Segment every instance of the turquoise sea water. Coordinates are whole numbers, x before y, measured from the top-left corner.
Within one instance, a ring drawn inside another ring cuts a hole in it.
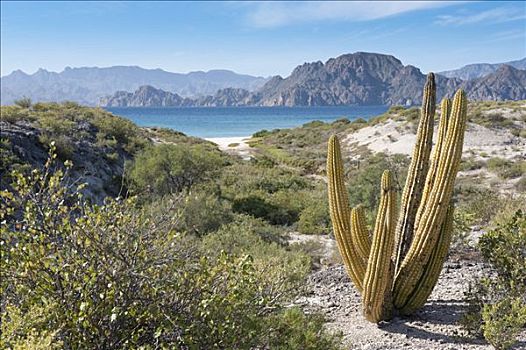
[[[289,128],[299,126],[311,121],[317,120],[329,122],[342,118],[353,120],[360,117],[366,119],[383,113],[389,108],[386,106],[340,106],[336,107],[215,107],[209,108],[191,107],[187,108],[181,107],[141,108],[105,108],[110,112],[127,118],[141,126],[154,126],[170,128],[183,132],[188,135],[205,138],[218,137],[225,137],[248,136],[263,129]]]

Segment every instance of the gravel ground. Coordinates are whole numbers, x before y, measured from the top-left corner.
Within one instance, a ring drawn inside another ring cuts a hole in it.
[[[343,332],[344,342],[350,349],[365,349],[369,350],[390,349],[463,349],[476,350],[493,348],[481,339],[474,339],[466,337],[458,322],[466,307],[463,297],[470,280],[484,273],[484,267],[479,263],[464,262],[446,262],[437,285],[425,306],[409,318],[395,318],[391,321],[376,325],[365,320],[361,313],[361,298],[341,265],[329,267],[314,273],[309,277],[306,294],[294,302],[308,312],[320,312],[328,318],[327,329]],[[526,349],[526,332],[522,333],[519,343],[513,349]]]

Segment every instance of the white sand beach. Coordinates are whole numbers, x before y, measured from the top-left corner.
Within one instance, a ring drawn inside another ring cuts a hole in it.
[[[240,155],[244,159],[250,159],[251,149],[247,142],[251,139],[251,136],[243,136],[239,137],[225,137],[209,138],[205,138],[205,139],[218,145],[219,149],[226,152],[234,153]]]
[[[235,147],[229,147],[229,145],[236,144],[240,144],[244,143],[252,137],[248,136],[242,136],[240,137],[225,137],[205,138],[205,139],[218,145],[220,149],[225,150],[231,149]]]

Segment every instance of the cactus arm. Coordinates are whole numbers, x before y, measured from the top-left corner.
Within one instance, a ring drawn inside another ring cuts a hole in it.
[[[369,257],[371,246],[371,241],[368,230],[366,224],[365,214],[362,206],[358,206],[353,208],[351,212],[351,233],[352,241],[356,243],[357,252],[362,260],[363,260],[365,265]]]
[[[391,260],[391,253],[394,246],[394,242],[396,195],[394,188],[391,174],[388,170],[383,173],[381,186],[382,192],[373,238],[370,254],[364,280],[363,305],[363,310],[365,318],[372,322],[378,322],[390,318],[390,314],[392,309],[391,298],[391,292],[392,280],[394,272]]]
[[[436,176],[432,182],[425,181],[429,186],[424,186],[424,196],[428,199],[420,204],[418,211],[413,241],[396,277],[394,287],[394,303],[397,308],[402,308],[406,303],[410,294],[414,289],[423,274],[423,268],[428,262],[439,235],[439,230],[446,215],[447,205],[450,201],[462,151],[463,141],[467,118],[466,114],[467,102],[465,94],[461,89],[455,95],[452,108],[451,116],[448,126],[445,139],[440,154],[436,154],[438,164]],[[428,177],[434,175],[429,172]]]
[[[429,190],[433,185],[437,177],[438,169],[438,165],[441,153],[444,146],[447,135],[447,131],[449,126],[451,111],[451,100],[444,98],[441,103],[441,115],[439,123],[436,145],[433,150],[431,156],[431,162],[428,175],[426,179],[426,187],[421,200],[424,204],[428,199],[430,191]],[[420,221],[423,211],[419,211],[417,214],[416,221]]]
[[[428,263],[424,269],[424,273],[405,305],[399,310],[402,314],[407,315],[412,313],[424,305],[437,282],[445,260],[450,246],[453,229],[453,218],[454,208],[452,204],[451,204],[448,209],[444,223],[442,225],[439,238]]]
[[[363,280],[365,273],[365,262],[360,258],[356,248],[353,244],[351,237],[350,208],[347,190],[344,183],[344,173],[340,145],[337,137],[333,135],[330,137],[328,145],[327,168],[327,174],[329,205],[330,214],[333,227],[334,234],[338,244],[338,248],[349,275],[359,292],[363,291]]]
[[[432,146],[433,129],[436,99],[436,87],[433,73],[428,73],[426,84],[424,88],[421,115],[416,137],[416,143],[413,150],[412,159],[409,167],[405,185],[401,200],[401,204],[398,223],[396,230],[396,234],[395,249],[394,253],[395,269],[398,270],[404,256],[409,248],[412,239],[416,213],[420,203],[425,181],[429,166],[429,159]]]

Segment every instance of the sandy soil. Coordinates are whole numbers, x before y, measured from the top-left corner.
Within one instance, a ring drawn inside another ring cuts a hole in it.
[[[416,141],[416,136],[408,125],[400,121],[388,120],[387,122],[363,128],[355,132],[348,135],[344,140],[351,152],[351,158],[353,149],[362,146],[366,146],[373,152],[397,153],[411,155],[413,147]],[[516,157],[526,157],[526,139],[515,136],[506,130],[489,129],[479,125],[469,123],[465,136],[463,156],[473,156],[480,158],[484,153],[489,157],[498,155],[498,156],[510,159]],[[437,133],[437,129],[435,126],[434,136],[436,137]]]
[[[228,137],[208,138],[205,139],[216,144],[217,144],[219,148],[223,151],[230,153],[236,154],[240,156],[244,159],[247,160],[251,158],[251,149],[247,142],[252,137],[248,136],[244,137]]]

